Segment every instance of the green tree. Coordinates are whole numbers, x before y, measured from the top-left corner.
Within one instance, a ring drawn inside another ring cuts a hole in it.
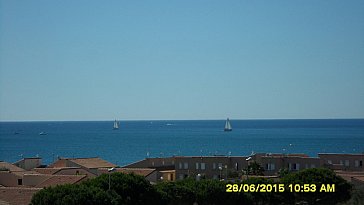
[[[341,205],[364,205],[364,186],[357,186],[353,187],[352,195],[349,201],[348,201],[344,203],[339,204]]]
[[[163,193],[165,201],[170,205],[190,205],[196,202],[199,205],[213,205],[236,204],[244,204],[248,205],[253,203],[247,196],[245,193],[226,193],[226,184],[224,181],[212,180],[201,180],[197,181],[193,179],[186,179],[175,182],[166,182],[160,183],[156,185],[158,191]]]
[[[292,193],[286,192],[279,192],[278,190],[274,190],[270,192],[269,191],[265,192],[259,192],[261,191],[255,192],[248,192],[247,194],[249,199],[254,202],[253,204],[271,205],[280,204],[294,204],[294,196]],[[253,176],[243,181],[242,184],[249,184],[249,185],[253,184],[257,186],[259,184],[266,184],[273,185],[277,183],[279,184],[279,182],[276,182],[271,179],[267,179],[262,177],[255,177]]]
[[[295,173],[291,173],[281,178],[281,182],[287,185],[290,184],[298,184],[302,185],[307,184],[315,184],[317,188],[315,192],[305,193],[294,193],[295,197],[296,203],[323,204],[335,204],[339,202],[347,201],[350,197],[352,186],[342,178],[338,176],[331,170],[323,168],[314,168],[310,169],[306,169]],[[330,184],[330,185],[335,184],[335,192],[320,192],[319,188],[323,185]]]
[[[174,182],[165,182],[159,183],[155,186],[157,190],[161,195],[162,201],[167,204],[183,205],[188,204],[188,205],[193,204],[196,200],[195,191],[194,193],[193,187],[195,182],[191,179],[187,179],[185,180]]]
[[[61,185],[54,187],[46,188],[36,193],[33,197],[31,203],[37,205],[69,204],[71,205],[75,204],[86,205],[101,204],[99,205],[108,204],[121,204],[126,205],[149,204],[161,204],[161,195],[156,190],[144,177],[131,174],[115,173],[110,175],[111,188],[109,191],[109,176],[105,174],[81,183],[82,184],[68,185]]]
[[[117,195],[121,197],[123,204],[131,205],[138,204],[159,204],[160,197],[153,186],[142,176],[133,174],[114,173],[110,175],[111,179],[111,191],[114,191]],[[89,180],[84,183],[85,185],[90,186],[98,187],[104,190],[108,190],[109,184],[109,175],[103,174],[96,178]]]
[[[226,192],[226,186],[229,182],[223,181],[202,179],[197,181],[191,178],[174,182],[161,182],[156,185],[152,185],[141,176],[130,174],[115,173],[110,175],[111,179],[111,188],[109,191],[109,175],[105,174],[77,185],[62,185],[43,189],[34,195],[31,202],[35,205],[66,204],[74,205],[115,204],[130,205],[145,204],[176,205],[189,205],[196,202],[200,205],[213,205],[234,204],[257,205],[290,204],[304,203],[309,204],[334,204],[340,202],[344,202],[350,198],[351,185],[341,178],[336,175],[333,171],[325,169],[307,169],[299,172],[287,174],[278,182],[261,177],[253,176],[242,182],[235,182],[240,188],[240,184],[246,184],[251,185],[266,184],[273,185],[274,183],[295,184],[316,184],[318,188],[322,184],[335,184],[335,193],[325,193],[317,191],[310,193],[294,193],[287,191],[282,193],[277,191],[257,192],[253,191],[236,193]],[[362,199],[362,192],[358,192],[352,199],[352,204]]]
[[[264,168],[258,163],[254,161],[255,162],[251,162],[245,169],[243,169],[246,174],[249,175],[256,175],[263,176],[264,174]]]
[[[289,172],[287,168],[281,168],[278,172],[279,177],[281,178],[289,174]]]
[[[31,200],[31,204],[38,205],[60,205],[64,204],[73,205],[97,205],[118,204],[122,200],[116,193],[112,192],[108,192],[97,187],[88,187],[83,184],[77,185],[72,185],[69,184],[65,185],[61,185],[53,187],[46,188],[36,193]]]

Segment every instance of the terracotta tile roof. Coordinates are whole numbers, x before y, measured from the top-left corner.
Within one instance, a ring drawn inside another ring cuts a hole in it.
[[[96,176],[95,174],[91,172],[84,168],[78,167],[56,167],[52,168],[34,168],[33,170],[37,172],[38,173],[48,175],[57,175],[55,174],[62,175],[75,175],[77,174],[70,172],[72,173],[64,173],[61,171],[77,170],[81,170],[80,176],[81,175]]]
[[[128,174],[133,173],[137,175],[140,175],[145,177],[149,175],[157,169],[143,168],[116,168],[115,172],[118,172]],[[108,169],[104,168],[102,168],[98,170],[100,171],[98,172],[103,173],[108,173]]]
[[[335,173],[338,174],[354,175],[363,175],[364,177],[364,171],[351,171],[339,170],[335,170]]]
[[[357,180],[364,182],[364,176],[354,176],[356,177],[352,177],[355,178]]]
[[[141,168],[118,168],[117,171],[120,172],[128,174],[133,173],[137,175],[145,176],[145,177],[149,175],[153,172],[155,171],[155,169]]]
[[[48,174],[52,175],[56,173],[57,172],[63,168],[58,167],[56,168],[34,168],[33,170],[39,173],[44,174]]]
[[[20,205],[27,205],[29,204],[34,193],[42,189],[37,188],[33,188],[13,187],[0,187],[0,204]]]
[[[7,169],[12,172],[22,171],[26,171],[25,170],[21,168],[7,162],[1,161],[0,162],[0,169],[3,168]]]
[[[354,177],[358,179],[362,179],[360,178],[364,177],[364,172],[358,171],[348,171],[336,170],[335,173],[340,176],[346,180],[350,182],[352,177]]]
[[[47,168],[51,168],[62,167],[66,167],[66,163],[68,159],[66,158],[59,158],[58,160],[48,165]]]
[[[39,174],[37,172],[33,171],[23,171],[19,172],[11,172],[14,174],[21,177],[26,174]]]
[[[36,186],[37,188],[41,188],[58,185],[67,184],[74,184],[79,182],[87,176],[84,175],[53,175],[47,179]]]
[[[33,170],[41,174],[49,174],[51,175],[58,171],[60,168],[34,168]]]
[[[80,165],[81,166],[88,168],[108,168],[117,167],[117,165],[111,163],[100,158],[96,157],[94,158],[82,158],[68,159],[71,161],[75,163]]]

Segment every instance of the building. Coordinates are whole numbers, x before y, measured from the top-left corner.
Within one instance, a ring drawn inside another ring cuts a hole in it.
[[[28,171],[34,168],[40,167],[42,162],[42,158],[38,157],[31,157],[29,158],[24,158],[14,163],[12,163],[16,166]]]
[[[0,204],[3,205],[26,205],[30,204],[31,199],[34,194],[40,190],[42,190],[40,188],[36,188],[18,187],[0,187]]]
[[[189,177],[193,177],[197,179],[201,178],[216,179],[224,179],[231,178],[240,174],[243,168],[247,167],[248,163],[246,159],[248,157],[232,156],[193,156],[189,157],[185,156],[175,157],[175,161],[176,179],[183,179]]]
[[[243,168],[247,166],[246,157],[228,156],[174,156],[176,157],[158,158],[147,158],[143,160],[124,166],[123,168],[152,168],[158,170],[162,175],[161,180],[165,180],[172,181],[189,177],[200,178],[207,178],[218,179],[227,178],[231,175],[238,173]]]
[[[149,182],[154,183],[161,181],[173,181],[188,178],[203,179],[234,180],[248,177],[246,171],[250,164],[255,162],[264,168],[263,176],[274,179],[278,177],[280,170],[286,170],[290,172],[295,172],[303,169],[323,167],[332,169],[341,177],[357,186],[364,187],[364,170],[363,166],[364,154],[350,154],[320,153],[317,157],[313,157],[303,154],[257,153],[249,156],[178,156],[159,158],[148,158],[120,167],[97,157],[87,158],[61,158],[47,167],[41,166],[41,158],[25,158],[13,164],[0,161],[0,204],[29,204],[32,195],[43,188],[63,184],[76,184],[91,178],[104,174],[109,174],[114,172],[131,173],[145,177]]]
[[[33,171],[28,171],[7,162],[0,161],[0,185],[6,187],[18,187],[23,185],[23,176],[26,174],[36,173]]]
[[[364,154],[319,154],[318,157],[313,157],[303,154],[262,153],[257,153],[249,156],[178,156],[162,158],[149,158],[124,166],[126,168],[150,168],[155,169],[164,174],[161,179],[171,181],[183,179],[188,177],[192,177],[197,179],[201,178],[216,179],[225,179],[236,178],[245,174],[244,169],[245,170],[251,162],[256,162],[263,167],[265,176],[270,176],[274,177],[279,175],[280,170],[286,170],[290,172],[293,172],[309,168],[313,168],[326,167],[334,170],[355,171],[364,172],[363,165],[363,160]]]
[[[308,155],[302,154],[282,154],[262,153],[258,153],[252,156],[252,160],[255,161],[261,165],[264,169],[264,175],[278,175],[280,170],[287,170],[291,172],[298,171],[303,169],[320,167],[320,159],[317,157],[309,157]]]
[[[27,187],[31,187],[42,188],[48,187],[65,184],[76,184],[86,180],[88,176],[84,175],[58,175],[38,174],[27,174],[23,176],[23,185]]]
[[[99,171],[100,174],[108,174],[116,172],[127,174],[133,174],[142,176],[150,182],[156,183],[162,176],[162,173],[158,172],[156,169],[146,168],[115,168],[111,173],[108,169],[104,168],[100,168]]]
[[[58,167],[50,168],[46,167],[48,168],[34,168],[33,171],[35,171],[38,173],[42,174],[57,175],[85,175],[88,177],[93,177],[98,176],[84,168],[78,167]]]
[[[364,153],[362,154],[345,154],[325,153],[319,153],[318,156],[320,159],[320,163],[322,167],[326,167],[334,170],[353,171],[364,171],[363,160],[364,162]]]
[[[49,165],[48,167],[51,168],[62,168],[66,167],[81,168],[96,175],[100,175],[101,174],[97,171],[101,168],[113,168],[118,167],[118,166],[109,162],[98,157],[93,157],[89,158],[60,158],[55,162]]]

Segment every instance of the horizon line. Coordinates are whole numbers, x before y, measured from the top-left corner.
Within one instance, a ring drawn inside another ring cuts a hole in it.
[[[117,119],[113,118],[115,119],[105,120],[107,119],[99,120],[94,119],[92,120],[0,120],[0,122],[107,122],[116,120],[121,121],[217,121],[226,120],[226,118],[216,119]],[[363,118],[357,118],[353,117],[355,118],[244,118],[246,119],[238,118],[229,118],[229,120],[364,120],[364,116]]]

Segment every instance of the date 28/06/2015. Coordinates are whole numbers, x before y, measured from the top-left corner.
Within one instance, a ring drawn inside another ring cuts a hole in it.
[[[281,184],[226,184],[226,192],[286,192],[284,191],[295,192],[335,192],[335,184],[323,184],[319,185],[313,184],[287,184],[289,185]]]

